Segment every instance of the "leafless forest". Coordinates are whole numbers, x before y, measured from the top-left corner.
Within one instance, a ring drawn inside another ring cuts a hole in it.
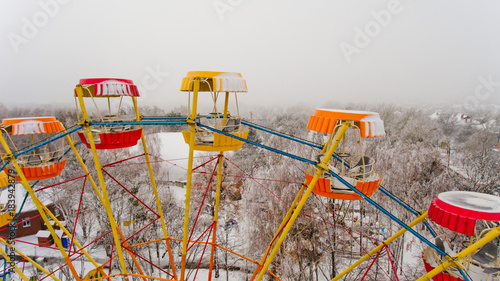
[[[351,105],[343,108],[377,111],[385,123],[386,137],[364,141],[365,154],[376,160],[375,169],[383,175],[382,186],[417,211],[426,210],[432,200],[441,192],[452,190],[475,191],[499,195],[500,179],[499,143],[500,112],[475,110],[469,113],[470,119],[464,120],[462,113],[449,109],[412,108],[390,105],[376,107]],[[245,255],[254,260],[260,260],[304,180],[305,164],[246,143],[241,150],[227,154],[223,170],[222,198],[217,239],[222,246]],[[366,202],[351,202],[324,198],[312,194],[269,269],[285,280],[329,280],[381,241],[401,228]],[[108,218],[89,183],[81,195],[81,184],[48,190],[63,213],[69,230],[73,230],[80,195],[84,198],[76,229],[76,238],[83,244],[92,241],[110,229]],[[323,136],[308,131],[306,127],[311,111],[297,108],[280,113],[270,110],[257,108],[242,118],[282,133],[322,144]],[[424,245],[408,233],[404,237],[389,245],[390,254],[401,280],[413,280],[425,272],[420,259]],[[134,220],[134,228],[123,227],[124,235],[130,235],[150,220],[146,208],[126,194],[110,176],[106,180],[115,218],[119,224]],[[182,238],[184,208],[172,194],[166,171],[160,161],[153,166],[170,237]],[[146,166],[115,165],[108,168],[109,172],[149,206],[155,207],[154,199],[147,188],[150,184]],[[0,117],[56,116],[68,129],[77,124],[75,108],[11,108],[0,104]],[[251,128],[249,140],[309,159],[315,159],[318,150]],[[255,269],[254,265],[233,255],[217,251],[217,271],[238,271],[248,279]],[[193,221],[203,198],[214,165],[207,165],[195,173],[191,209]],[[144,129],[151,155],[159,155],[161,146],[157,132],[179,132],[182,126],[150,126]],[[371,199],[408,224],[415,216],[378,191]],[[386,253],[369,272],[366,280],[391,280],[394,274]],[[82,175],[83,171],[70,152],[66,168],[60,177],[48,180],[42,184],[47,185]],[[200,223],[208,225],[212,219],[216,181],[212,181],[210,190],[203,204]],[[153,247],[144,247],[138,250],[141,254],[167,266],[166,248],[158,243]],[[110,151],[100,151],[101,163],[109,163],[135,155],[140,152],[125,149]],[[154,107],[144,107],[139,109],[145,116],[186,116],[180,108],[167,111]],[[134,236],[135,242],[152,240],[162,235],[157,221],[157,233],[150,231]],[[366,262],[349,274],[345,280],[358,280],[366,271],[370,263]],[[90,246],[95,250],[104,249],[111,255],[111,237]],[[90,169],[94,167],[90,151],[82,146],[77,148]],[[198,261],[195,257],[204,249],[200,246],[192,251],[193,268]],[[180,243],[173,243],[174,253],[180,253]],[[424,228],[416,228],[424,237],[429,235]],[[144,263],[144,269],[153,272],[154,268]],[[196,163],[201,163],[209,158],[199,158]],[[418,260],[413,264],[408,264],[407,259]],[[226,225],[231,219],[238,224]]]

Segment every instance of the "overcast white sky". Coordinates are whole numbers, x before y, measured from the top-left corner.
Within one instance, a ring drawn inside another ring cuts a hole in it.
[[[8,105],[24,103],[73,103],[72,91],[80,78],[93,77],[127,78],[146,89],[140,102],[169,108],[186,104],[186,97],[179,89],[182,77],[191,70],[235,71],[243,74],[250,92],[239,100],[251,104],[290,105],[306,104],[317,106],[327,103],[358,101],[362,102],[487,104],[500,102],[500,1],[421,0],[344,1],[182,0],[115,1],[92,0],[43,0],[33,1],[1,0],[0,5],[0,64],[1,102]]]

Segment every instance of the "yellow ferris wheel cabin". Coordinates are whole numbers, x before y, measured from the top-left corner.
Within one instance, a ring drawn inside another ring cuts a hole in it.
[[[339,146],[336,151],[336,155],[340,161],[334,160],[330,161],[329,169],[337,174],[344,180],[370,198],[377,189],[382,181],[382,175],[373,170],[374,159],[364,155],[362,143],[362,138],[368,138],[381,137],[385,135],[384,124],[377,113],[365,111],[318,109],[310,117],[307,128],[314,131],[330,135],[325,147],[330,147],[333,140],[339,129],[345,122],[349,121],[351,125],[349,129],[343,137]],[[314,187],[313,192],[319,195],[331,198],[345,200],[362,200],[362,197],[357,194],[339,180],[328,173],[324,173],[320,178]],[[310,166],[305,172],[306,180],[310,183],[316,171],[316,166]]]
[[[194,150],[207,151],[230,151],[240,149],[244,142],[221,133],[215,132],[206,127],[212,128],[237,137],[245,139],[248,137],[249,130],[241,125],[241,118],[239,114],[239,109],[237,97],[237,93],[244,93],[248,92],[245,80],[240,73],[228,72],[196,71],[191,71],[183,78],[180,90],[189,93],[189,104],[188,123],[194,122]],[[210,93],[213,106],[211,112],[207,114],[198,114],[198,92],[206,92]],[[229,111],[229,101],[230,93],[234,93],[236,110],[236,115],[232,115]],[[189,144],[192,132],[191,129],[182,132],[185,142]],[[219,110],[218,103],[220,95],[223,95],[223,104],[222,111]]]

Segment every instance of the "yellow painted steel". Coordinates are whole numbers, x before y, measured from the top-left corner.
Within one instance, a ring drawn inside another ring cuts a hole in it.
[[[281,231],[280,230],[284,227],[292,213],[294,211],[298,201],[299,201],[306,186],[307,186],[307,182],[305,180],[301,187],[294,200],[291,204],[289,209],[288,210],[277,231],[273,237],[265,252],[266,253],[271,250],[275,240],[279,235]],[[263,256],[260,261],[251,278],[252,281],[258,273],[261,268],[262,265],[265,261],[266,256]]]
[[[153,280],[170,281],[175,281],[177,280],[162,278],[158,277],[146,276],[141,275],[132,273],[129,273],[130,276],[137,277],[145,277],[150,279]]]
[[[222,180],[223,157],[223,152],[221,151],[218,158],[218,167],[217,182],[215,202],[214,211],[214,215],[212,239],[211,252],[209,270],[208,281],[212,280],[212,272],[214,261],[215,250],[216,242],[217,227],[218,217],[218,212],[220,201],[221,186]],[[227,107],[225,107],[225,112],[227,109]]]
[[[96,184],[88,169],[83,161],[83,160],[79,154],[74,144],[75,144],[69,136],[70,135],[66,135],[66,138],[72,150],[78,161],[85,173],[87,178],[91,184],[97,196],[101,203],[102,204],[104,205],[104,200],[101,193]],[[64,130],[64,133],[66,133],[66,130]]]
[[[216,92],[213,79],[220,75],[229,74],[237,76],[242,79],[244,84],[244,88],[237,89],[237,91],[242,93],[247,92],[246,82],[245,82],[240,73],[215,72],[211,71],[191,71],[182,79],[181,86],[180,90],[185,92],[192,91],[191,84],[198,78],[203,78],[207,83],[201,84],[198,90],[203,92],[208,91],[212,92]]]
[[[17,208],[18,207],[14,207],[14,210],[6,210],[4,213],[0,214],[0,228],[2,228],[7,225],[12,221],[12,217],[11,212],[16,212]]]
[[[331,281],[335,281],[338,280],[358,266],[362,263],[381,250],[384,246],[389,244],[396,239],[402,235],[407,231],[404,227],[394,234],[394,235],[387,239],[371,251],[357,261],[342,272],[335,276]],[[424,221],[427,217],[428,213],[426,212],[417,217],[416,219],[409,224],[407,226],[412,227]]]
[[[28,281],[30,281],[29,280],[20,269],[19,269],[15,263],[14,261],[12,266],[14,269],[20,276],[23,280]],[[4,258],[8,264],[11,264],[11,260],[9,256],[7,254],[3,248],[4,247],[0,247],[0,253]],[[5,244],[8,245],[11,247],[13,247],[9,244]]]
[[[228,113],[229,96],[229,92],[226,92],[225,95],[224,105],[223,118],[222,127],[224,128],[226,126]]]
[[[38,269],[49,276],[49,277],[53,279],[53,280],[60,281],[60,280],[48,271],[33,260],[27,256],[23,253],[16,249],[15,247],[8,243],[2,238],[0,238],[0,243],[2,243],[12,249],[24,259],[33,265]]]
[[[194,149],[198,151],[209,151],[213,152],[226,151],[231,151],[241,149],[244,143],[244,142],[234,138],[218,133],[213,132],[214,138],[213,145],[212,143],[208,144],[194,144]],[[249,133],[249,129],[240,132],[228,133],[241,138],[247,139]],[[189,144],[190,140],[190,131],[182,131],[183,136],[185,140],[185,142]]]
[[[143,130],[141,134],[141,139],[148,169],[149,174],[156,203],[158,212],[160,218],[162,229],[164,236],[171,267],[172,273],[175,280],[177,280],[177,277],[175,265],[167,231],[164,218],[160,200],[159,197],[155,180],[148,150]],[[137,122],[140,122],[141,120],[138,110],[136,97],[132,97],[133,104]],[[142,128],[141,124],[138,128]]]
[[[67,263],[69,268],[73,275],[76,280],[81,280],[78,275],[62,244],[60,239],[56,234],[54,229],[50,223],[40,201],[29,184],[17,161],[13,155],[11,150],[5,140],[1,131],[0,132],[0,141],[7,155],[5,160],[9,160],[14,166],[17,172],[21,179],[20,183],[22,184],[29,194],[33,201],[42,219],[46,225],[53,238],[54,242],[58,248]]]
[[[82,86],[77,84],[76,91],[82,112],[83,120],[83,124],[81,124],[86,130],[94,161],[102,193],[103,205],[110,220],[111,228],[115,245],[118,255],[120,263],[122,274],[124,274],[124,279],[128,281],[127,270],[119,237],[117,231],[118,226],[113,216],[110,205],[107,191],[103,175],[102,170],[96,150],[94,138],[90,128],[89,122],[89,118],[84,104]]]
[[[458,262],[472,254],[477,250],[486,244],[500,235],[500,225],[499,227],[494,228],[490,231],[484,235],[484,237],[480,239],[453,257],[453,259],[449,259],[432,270],[417,280],[417,281],[421,281],[430,280],[436,275],[445,270],[450,266],[454,266],[458,268],[462,268],[462,265]]]
[[[0,187],[3,187],[8,185],[9,184],[8,181],[8,177],[4,170],[0,171]]]
[[[244,142],[239,140],[219,133],[213,132],[214,138],[213,145],[212,143],[208,144],[194,144],[194,149],[198,151],[208,151],[212,152],[227,151],[231,151],[241,149],[244,143]],[[230,133],[229,134],[245,139],[248,137],[249,129],[238,132]],[[189,144],[190,140],[190,131],[182,131],[185,142]]]
[[[199,88],[200,84],[200,78],[196,77],[194,80],[193,93],[193,102],[191,116],[188,117],[187,122],[189,126],[190,130],[189,152],[188,161],[188,166],[186,186],[186,193],[185,206],[184,221],[183,236],[182,247],[181,270],[181,275],[180,280],[183,281],[185,280],[185,272],[186,260],[188,237],[189,215],[190,198],[191,192],[193,160],[195,141],[195,133],[196,125],[195,123],[197,111],[198,93]]]
[[[350,122],[346,121],[339,130],[336,136],[334,141],[328,150],[325,156],[319,164],[317,164],[318,170],[310,183],[307,188],[293,213],[285,227],[277,242],[262,268],[256,280],[258,281],[262,279],[265,273],[288,233],[299,214],[309,196],[321,175],[324,171],[328,171],[328,164],[334,152],[341,140],[344,136],[347,129],[351,126]],[[267,254],[265,252],[264,256]]]
[[[67,236],[72,240],[75,245],[89,260],[95,267],[99,266],[96,262],[81,245],[75,238],[74,240],[71,234],[57,218],[45,205],[42,205],[45,211],[51,218]]]
[[[92,270],[85,276],[83,280],[88,280],[103,281],[104,278],[103,277],[107,276],[104,272],[101,267],[99,267]]]
[[[144,275],[144,272],[143,272],[141,267],[134,255],[134,253],[131,253],[133,252],[129,250],[129,246],[130,246],[123,235],[119,228],[118,227],[117,231],[120,237],[124,242],[123,241],[123,245],[133,261],[137,269],[141,275]],[[147,281],[145,277],[142,277],[143,281]]]

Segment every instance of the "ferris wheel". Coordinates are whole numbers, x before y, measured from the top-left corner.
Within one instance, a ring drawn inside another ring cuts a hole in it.
[[[367,202],[402,227],[393,234],[335,276],[332,280],[338,280],[370,258],[374,264],[384,248],[388,251],[387,246],[407,231],[429,246],[423,251],[423,262],[428,273],[418,280],[471,280],[470,275],[493,279],[498,277],[498,247],[489,242],[500,235],[498,197],[483,194],[454,192],[441,194],[432,203],[428,212],[417,212],[381,186],[383,176],[375,170],[376,159],[365,154],[363,144],[364,139],[384,137],[384,122],[376,112],[324,109],[317,109],[310,117],[307,128],[315,133],[328,135],[324,145],[287,135],[241,119],[237,96],[248,91],[245,79],[239,73],[200,71],[191,71],[183,78],[180,90],[188,95],[188,115],[179,117],[140,115],[137,100],[139,92],[132,80],[112,78],[81,79],[73,92],[78,115],[77,124],[68,130],[54,117],[5,118],[0,125],[2,164],[0,179],[3,200],[0,204],[0,241],[6,248],[0,250],[5,262],[0,278],[20,280],[64,280],[58,273],[64,269],[75,280],[205,280],[218,278],[218,252],[227,252],[252,265],[247,280],[262,280],[266,275],[281,280],[269,267],[298,217],[311,194],[330,199]],[[307,164],[302,183],[298,183],[297,192],[271,241],[262,241],[267,247],[258,261],[221,245],[217,233],[222,229],[237,225],[237,220],[220,221],[224,170],[225,165],[235,165],[224,153],[241,149],[245,143]],[[163,207],[164,198],[154,164],[159,158],[149,153],[144,126],[184,125],[188,128],[180,133],[188,147],[183,213],[176,215],[183,223],[178,236],[172,235],[167,216],[171,210]],[[83,212],[90,211],[83,197],[86,184],[91,186],[93,195],[106,217],[107,229],[94,230],[100,234],[88,244],[79,243],[76,232]],[[250,127],[316,149],[317,157],[312,159],[248,140]],[[66,184],[82,184],[81,193],[73,195],[79,199],[70,225],[53,203],[42,191]],[[139,188],[128,186],[111,169],[127,163],[144,166],[148,184]],[[31,248],[43,246],[59,257],[60,267],[50,268],[26,247],[17,246],[27,241],[18,239],[29,232],[18,232],[26,226],[38,240],[31,243]],[[406,224],[371,198],[377,191],[416,216],[414,221]],[[82,175],[69,179],[60,179],[70,159],[78,163]],[[450,230],[470,236],[460,249],[452,246],[446,233]],[[426,222],[427,217],[441,227],[437,234],[430,228],[427,234],[420,234],[411,227]],[[111,153],[118,157],[123,150],[137,148],[139,143],[140,153],[105,163],[102,156]],[[119,209],[116,200],[128,200],[144,211],[139,224],[135,210]],[[195,181],[194,176],[204,166],[211,168],[205,182]],[[155,247],[165,249],[164,255],[154,258],[141,254]],[[195,151],[216,153],[195,166]],[[133,111],[128,117],[122,107],[124,99],[132,99]],[[193,202],[191,196],[195,188],[203,194],[202,202]],[[205,199],[213,186],[215,195],[209,209]],[[121,198],[110,197],[111,184],[120,190]],[[209,271],[202,277],[197,273],[204,260]],[[201,102],[211,105],[211,112],[200,112]],[[38,219],[24,219],[28,211],[35,212]],[[476,224],[477,220],[492,221],[479,229]],[[83,159],[81,153],[91,154],[90,162]],[[27,271],[28,266],[37,271],[36,277]],[[111,249],[102,246],[106,238]],[[36,222],[40,228],[31,228]],[[209,215],[202,215],[208,208]]]

